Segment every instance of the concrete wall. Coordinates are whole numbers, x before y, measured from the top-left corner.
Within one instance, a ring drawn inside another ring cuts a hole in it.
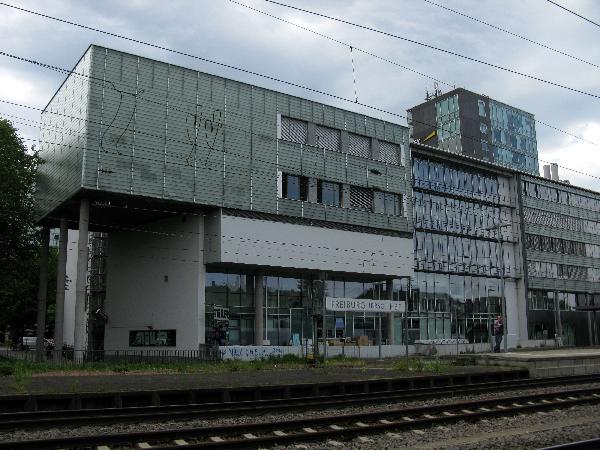
[[[303,346],[224,346],[219,349],[224,360],[230,360],[234,359],[243,360],[254,360],[272,357],[281,357],[287,355],[292,355],[305,358],[307,347]],[[379,358],[379,346],[364,346],[348,345],[346,346],[327,346],[327,357],[345,356],[354,358],[373,359]],[[435,348],[435,355],[439,356],[463,354],[477,352],[488,352],[490,348],[489,344],[459,344],[458,346],[454,345],[443,345],[429,346],[428,350]],[[402,345],[381,345],[381,356],[384,358],[392,358],[406,355],[406,346]],[[408,351],[409,355],[417,355],[419,350],[415,345],[408,345]],[[312,345],[308,345],[308,352],[310,356],[313,352]],[[323,346],[319,344],[319,353],[323,355]]]
[[[107,319],[105,334],[105,350],[140,349],[144,347],[129,347],[129,330],[176,330],[176,349],[185,350],[197,349],[199,344],[204,343],[204,275],[203,252],[204,218],[200,215],[182,216],[161,220],[144,227],[144,231],[111,233],[108,245],[106,311]],[[151,347],[155,349],[175,349],[172,347]]]
[[[64,344],[74,346],[74,332],[75,312],[76,290],[77,269],[78,251],[78,230],[68,230],[67,256],[66,271],[66,283],[65,296],[64,313],[63,332]]]
[[[211,230],[210,242],[207,246],[206,263],[232,263],[353,273],[395,276],[411,276],[413,272],[413,239],[302,225],[223,215],[207,217],[207,230]]]

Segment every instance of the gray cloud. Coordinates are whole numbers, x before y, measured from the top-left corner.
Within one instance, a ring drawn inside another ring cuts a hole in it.
[[[13,0],[14,4],[78,22],[281,78],[349,98],[354,95],[349,49],[224,0],[165,2],[157,1],[101,1],[79,2],[64,0],[41,2]],[[421,1],[365,0],[320,2],[315,0],[289,1],[294,4],[379,28],[600,95],[600,69],[574,61],[435,7]],[[535,114],[539,119],[600,144],[600,100],[552,87],[411,44],[276,6],[260,0],[239,0],[252,6],[327,34],[453,84],[487,95]],[[2,50],[70,69],[91,42],[341,106],[404,124],[402,119],[384,116],[356,106],[206,63],[1,7],[3,18],[0,28]],[[600,29],[544,2],[439,0],[448,6],[599,64],[600,60]],[[403,115],[407,108],[422,101],[426,88],[432,90],[432,81],[355,51],[354,55],[359,100]],[[595,157],[599,147],[579,142],[537,123],[539,159],[559,162],[563,177],[578,185],[600,190],[600,179],[567,171],[567,166],[600,177],[600,158]],[[43,107],[62,82],[64,75],[5,58],[0,58],[0,98]],[[595,20],[600,19],[600,3],[590,0],[571,0],[568,6]],[[38,113],[0,104],[0,112],[39,120]],[[24,136],[35,140],[37,129],[17,124]]]

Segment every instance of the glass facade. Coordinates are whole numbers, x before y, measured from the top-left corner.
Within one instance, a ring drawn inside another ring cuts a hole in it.
[[[539,173],[539,168],[537,156],[537,146],[535,128],[535,121],[533,115],[493,100],[489,100],[491,129],[488,136],[486,132],[487,141],[492,147],[494,161],[506,166],[535,174]]]
[[[598,239],[600,232],[600,223],[594,219],[600,209],[600,198],[584,191],[577,192],[574,188],[552,182],[525,178],[520,185],[524,199],[525,249],[527,253],[527,272],[529,281],[528,304],[528,326],[530,339],[560,339],[563,345],[589,345],[594,343],[594,335],[598,335],[597,325],[593,325],[588,311],[600,308],[600,243]],[[560,213],[554,212],[549,205],[560,205]]]
[[[496,224],[511,222],[511,210],[499,203],[502,199],[498,178],[494,175],[468,169],[458,165],[413,157],[413,181],[414,185],[413,204],[415,271],[412,300],[409,304],[410,325],[409,335],[413,341],[446,338],[466,339],[471,343],[489,343],[492,322],[501,310],[501,275],[503,269],[505,276],[517,276],[519,271],[514,265],[513,248],[512,244],[499,245],[496,239],[497,230],[493,228]]]
[[[448,97],[435,103],[438,144],[441,148],[458,153],[462,153],[461,139],[460,141],[461,129],[461,122],[459,114],[459,109],[458,94]]]
[[[436,191],[440,193],[463,197],[470,199],[481,200],[496,203],[504,199],[499,192],[499,184],[497,178],[488,174],[482,173],[455,165],[432,161],[414,157],[412,165],[414,189],[423,189]]]
[[[564,205],[590,210],[596,212],[600,212],[600,198],[591,195],[587,195],[573,192],[571,190],[548,186],[544,184],[533,182],[534,181],[522,180],[522,192],[526,196]]]
[[[318,337],[321,338],[323,296],[365,299],[389,299],[386,280],[375,282],[340,280],[321,280],[269,275],[264,277],[264,298],[263,308],[264,320],[263,339],[268,341],[270,345],[301,345],[305,339],[312,339],[313,327],[313,313],[318,317]],[[206,322],[207,342],[210,342],[214,325],[211,321],[211,311],[215,308],[228,308],[228,336],[221,340],[221,345],[253,345],[255,312],[254,305],[254,275],[235,273],[221,273],[207,272],[206,277],[205,300],[207,315]],[[378,324],[378,314],[371,313],[337,312],[327,311],[325,326],[328,338],[355,338],[366,335],[370,341],[375,342]],[[393,281],[393,300],[408,300],[409,279],[398,279]],[[396,328],[397,344],[402,340],[402,321],[397,320]],[[382,320],[382,336],[387,334],[387,321]]]
[[[409,330],[409,341],[450,338],[466,339],[471,343],[484,343],[489,341],[491,326],[494,319],[501,311],[500,285],[501,279],[495,278],[421,272],[415,272],[413,283],[413,296],[409,306],[410,325]]]

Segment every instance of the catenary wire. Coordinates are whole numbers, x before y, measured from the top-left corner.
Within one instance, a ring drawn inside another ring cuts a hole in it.
[[[385,57],[374,53],[370,51],[356,46],[356,45],[345,42],[333,37],[304,26],[297,24],[293,22],[258,9],[244,3],[234,0],[227,0],[230,2],[258,13],[290,25],[339,44],[353,49],[354,50],[380,60],[423,77],[447,86],[451,88],[456,88],[455,84],[443,81],[433,76],[416,70]]]
[[[551,0],[546,0],[550,3],[586,21],[600,28],[600,24],[586,17],[555,2]]]
[[[503,202],[507,199],[505,197],[499,194],[479,194],[481,193],[473,194],[470,190],[453,189],[453,191],[459,195],[463,194],[470,195],[475,199],[479,201],[487,202],[488,204],[495,205],[498,207],[511,207]],[[52,145],[65,146],[82,150],[85,148],[70,144],[53,142],[30,138],[25,138],[23,139]],[[433,192],[437,192],[435,186],[444,186],[442,182],[429,181],[427,185],[435,187],[429,189]],[[158,161],[153,159],[137,156],[142,160]],[[161,212],[167,212],[174,213],[178,211],[168,210],[162,209]],[[221,169],[206,169],[208,170],[217,171],[221,174]],[[236,172],[234,169],[233,173],[244,174],[246,172]],[[460,209],[471,210],[468,206]],[[427,189],[422,186],[416,186],[420,189]],[[28,126],[35,126],[27,123],[23,123]],[[55,128],[63,128],[57,125],[56,124]],[[33,120],[25,119],[31,122],[35,122]],[[20,116],[12,116],[20,119]],[[266,173],[270,175],[270,172],[264,172]]]
[[[479,59],[450,50],[441,48],[433,45],[418,41],[385,31],[339,18],[272,0],[264,0],[264,1],[281,6],[330,20],[335,21],[351,26],[369,31],[417,45],[447,54],[490,67],[543,83],[595,98],[600,100],[600,95],[574,88],[533,75],[524,73],[517,70]]]
[[[135,228],[130,228],[119,226],[109,226],[102,224],[94,224],[97,225],[121,230],[138,231],[146,231],[155,234],[170,236],[176,236],[176,233],[169,233],[159,232],[155,230],[151,230]],[[274,241],[266,241],[258,239],[239,239],[239,236],[232,236],[216,235],[213,235],[220,239],[227,238],[237,238],[241,241],[247,241],[253,243],[264,242],[273,245],[285,246],[287,243]],[[475,236],[469,237],[468,232],[464,232],[460,233],[455,233],[467,239],[485,240],[494,241],[494,239],[490,237]],[[370,253],[371,258],[377,252],[361,251],[357,251],[357,249],[353,249],[351,250],[342,250],[345,251],[364,253]],[[419,207],[426,203],[439,203],[433,200],[416,202],[416,198],[414,204],[419,203]],[[161,211],[179,215],[186,214],[180,211],[164,210],[159,210]],[[292,247],[307,247],[311,248],[315,246],[298,244],[288,244]],[[436,234],[449,234],[438,230],[430,229],[429,232]],[[323,246],[316,246],[317,250],[318,249],[333,250],[340,250],[339,248],[333,249]],[[452,209],[445,205],[444,207],[438,209],[447,211]],[[436,219],[433,219],[433,209],[429,211],[432,213],[431,223],[436,223]],[[385,256],[393,256],[393,254],[389,254],[382,252],[378,252]],[[185,261],[181,258],[170,258],[173,260]],[[187,233],[199,235],[201,233],[195,232],[185,232]],[[461,208],[461,213],[465,209],[469,210],[474,208]],[[196,213],[186,213],[190,215],[201,215]],[[138,208],[133,208],[125,207],[125,209],[140,209]],[[100,205],[101,210],[107,206]],[[437,221],[440,223],[449,223],[451,222]],[[475,211],[479,214],[483,214],[482,211]],[[109,207],[113,208],[118,206],[109,205]],[[169,258],[156,258],[164,260]],[[208,241],[212,240],[214,238],[208,238]],[[381,266],[387,268],[388,266],[383,265]],[[310,261],[315,261],[315,259],[310,259]],[[304,258],[300,258],[300,260],[305,260]],[[428,229],[432,227],[424,227]],[[395,254],[399,252],[391,252]],[[465,228],[464,225],[461,229]],[[206,214],[202,214],[204,217]],[[417,207],[415,207],[416,212]]]
[[[455,83],[447,82],[428,74],[417,71],[387,58],[364,49],[354,46],[354,45],[316,31],[310,28],[303,26],[282,18],[234,0],[227,0],[233,3],[285,23],[332,41],[344,46],[351,47],[355,50],[380,60],[434,81],[452,88],[456,87]],[[534,121],[547,127],[564,134],[595,146],[600,146],[600,145],[585,138],[581,137],[538,119]]]
[[[594,63],[557,49],[538,41],[534,40],[522,35],[492,24],[485,21],[469,15],[465,13],[448,7],[430,0],[423,0],[424,2],[466,18],[489,27],[515,37],[556,53],[600,69],[600,65]]]
[[[64,73],[71,74],[91,79],[95,79],[95,77],[91,77],[88,75],[78,73],[73,70],[71,70],[60,68],[36,61],[14,55],[4,52],[0,52],[1,55],[16,59],[18,60],[54,70],[63,71]],[[380,108],[362,103],[330,93],[325,93],[325,95],[352,103],[365,106],[371,109],[377,110],[392,115],[409,120],[407,116]],[[560,166],[564,169],[581,175],[585,175],[594,178],[600,179],[600,177],[586,173],[577,169],[572,169],[565,166]],[[532,156],[520,151],[495,143],[495,146],[509,150],[514,153],[520,154],[531,157]],[[437,124],[428,123],[412,119],[414,122],[437,128]],[[480,138],[463,134],[462,136],[479,143]],[[511,165],[495,162],[500,166],[510,167]],[[113,82],[107,81],[114,89],[118,91]],[[537,161],[551,163],[536,157]],[[180,111],[184,113],[189,114],[189,111]],[[160,106],[166,106],[163,102]],[[152,102],[152,100],[146,99],[148,101]],[[81,121],[86,119],[77,119]],[[450,130],[445,130],[440,128],[445,131],[452,131]]]
[[[484,201],[489,206],[500,208],[499,211],[503,208],[514,208],[514,205],[506,204],[506,198],[500,194],[490,195],[483,195],[479,193],[474,193],[468,190],[453,189],[453,193],[456,193],[463,198],[455,200],[465,201],[465,197],[469,197],[466,201],[470,203],[473,199],[478,202]],[[424,195],[443,195],[443,192],[438,191],[435,186],[444,186],[444,183],[435,181],[428,181],[427,185],[431,187],[423,187],[422,185],[414,186],[420,190],[425,190]],[[476,214],[482,213],[470,205],[463,205],[459,209],[444,205],[442,209],[447,210],[464,211],[470,211]],[[413,195],[414,200],[412,205],[414,208],[417,203],[422,204],[428,203],[432,205],[437,205],[441,204],[437,200],[431,199],[425,201],[421,199],[417,200]],[[181,211],[163,209],[129,208],[132,209],[138,209],[147,211],[180,214]],[[51,142],[46,143],[57,145],[67,145],[69,144],[59,144]],[[28,140],[38,141],[36,139],[24,138]],[[77,146],[69,145],[71,148]],[[81,146],[77,148],[83,149]],[[113,205],[110,207],[118,207]]]

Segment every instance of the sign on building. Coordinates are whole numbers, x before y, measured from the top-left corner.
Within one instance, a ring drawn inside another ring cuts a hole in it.
[[[326,309],[332,311],[372,312],[381,313],[400,313],[405,312],[406,308],[405,301],[378,300],[346,298],[326,297]]]

